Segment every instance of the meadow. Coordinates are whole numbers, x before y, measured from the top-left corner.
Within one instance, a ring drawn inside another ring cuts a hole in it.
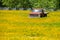
[[[26,11],[18,10],[14,11],[16,10],[9,10],[11,11],[7,10],[0,10],[0,40],[60,40],[60,12],[59,11],[49,12],[50,13],[46,16],[48,17],[38,18],[40,17],[34,18],[30,18],[29,15],[30,11]]]

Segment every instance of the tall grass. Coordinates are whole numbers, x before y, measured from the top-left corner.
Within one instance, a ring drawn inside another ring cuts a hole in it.
[[[60,40],[60,12],[58,11],[54,12],[50,12],[47,17],[41,18],[30,18],[29,15],[30,11],[20,11],[22,10],[18,11],[13,11],[15,10],[11,11],[5,10],[0,10],[0,40]]]

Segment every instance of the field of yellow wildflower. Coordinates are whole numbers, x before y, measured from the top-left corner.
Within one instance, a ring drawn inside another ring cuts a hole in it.
[[[60,12],[58,11],[53,12],[49,12],[48,16],[43,18],[30,18],[29,15],[30,11],[26,11],[18,10],[20,11],[16,10],[18,11],[12,10],[13,11],[9,10],[11,11],[7,10],[0,10],[0,40],[60,40]]]

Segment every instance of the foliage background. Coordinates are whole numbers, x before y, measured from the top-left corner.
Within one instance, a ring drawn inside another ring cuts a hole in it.
[[[0,7],[3,7],[3,5],[10,8],[41,8],[50,9],[48,8],[53,9],[59,9],[60,7],[60,0],[0,0],[0,4],[1,2]]]

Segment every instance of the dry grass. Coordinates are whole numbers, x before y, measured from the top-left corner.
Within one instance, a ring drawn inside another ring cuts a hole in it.
[[[60,12],[58,11],[54,12],[50,12],[47,17],[41,18],[30,18],[29,16],[29,12],[31,11],[20,11],[22,10],[18,11],[13,11],[15,10],[11,11],[5,10],[0,10],[0,40],[60,40]]]

